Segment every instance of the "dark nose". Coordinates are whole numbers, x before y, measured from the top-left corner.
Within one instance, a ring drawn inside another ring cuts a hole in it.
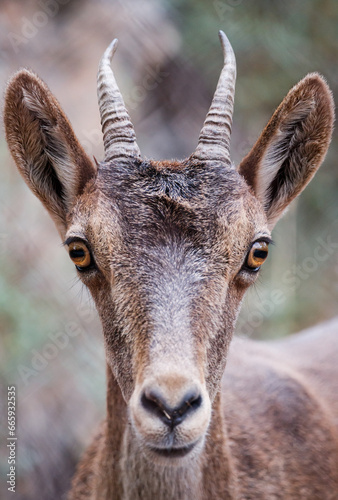
[[[187,392],[178,405],[173,408],[166,401],[164,396],[158,391],[154,389],[145,389],[141,397],[141,403],[146,410],[159,418],[172,429],[181,423],[188,415],[196,410],[201,406],[202,398],[200,394],[195,391]]]

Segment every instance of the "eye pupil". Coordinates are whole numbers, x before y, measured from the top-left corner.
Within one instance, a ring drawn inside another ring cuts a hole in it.
[[[255,250],[254,253],[254,257],[257,259],[265,259],[267,255],[267,251],[261,250]]]
[[[80,259],[84,257],[85,255],[85,253],[83,249],[75,249],[70,251],[70,257],[73,259]]]

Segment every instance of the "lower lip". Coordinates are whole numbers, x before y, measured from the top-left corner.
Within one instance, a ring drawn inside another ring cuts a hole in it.
[[[182,448],[167,448],[163,449],[159,448],[151,448],[151,451],[155,453],[160,456],[168,458],[180,458],[185,456],[190,453],[195,446],[196,443],[194,443],[190,445]]]

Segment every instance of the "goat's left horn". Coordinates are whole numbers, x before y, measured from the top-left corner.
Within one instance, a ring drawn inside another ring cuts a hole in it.
[[[111,66],[112,59],[117,47],[118,40],[115,38],[105,51],[100,62],[97,77],[97,87],[98,99],[104,143],[105,155],[105,161],[128,161],[135,158],[140,158],[140,151],[136,141],[135,132],[121,94],[118,88]]]
[[[230,163],[230,140],[235,89],[236,73],[236,62],[234,53],[230,43],[223,31],[219,31],[219,35],[223,50],[224,60],[224,64],[211,105],[199,137],[199,143],[192,157],[204,161],[208,161],[213,160]]]

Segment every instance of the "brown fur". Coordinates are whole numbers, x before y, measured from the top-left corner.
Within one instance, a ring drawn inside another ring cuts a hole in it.
[[[243,294],[258,276],[244,265],[253,241],[269,237],[271,229],[286,207],[311,179],[323,160],[330,141],[333,121],[333,106],[331,94],[324,80],[317,74],[309,75],[291,90],[275,113],[251,152],[242,162],[238,172],[226,162],[200,161],[193,155],[188,160],[159,162],[135,160],[98,164],[96,169],[84,153],[57,102],[42,81],[24,69],[15,75],[8,85],[5,108],[5,121],[7,140],[14,159],[26,182],[52,215],[64,239],[72,237],[86,242],[96,265],[78,274],[92,292],[103,326],[107,363],[107,416],[96,437],[80,463],[69,498],[73,500],[91,499],[138,500],[217,500],[282,499],[333,500],[338,498],[338,411],[336,354],[338,350],[337,323],[326,325],[319,333],[315,331],[271,344],[234,339],[229,347]],[[199,393],[201,403],[172,431],[143,405],[142,396],[155,387],[174,408],[188,389]],[[191,444],[195,445],[185,458],[174,458],[174,450]],[[171,451],[164,459],[158,449]]]

